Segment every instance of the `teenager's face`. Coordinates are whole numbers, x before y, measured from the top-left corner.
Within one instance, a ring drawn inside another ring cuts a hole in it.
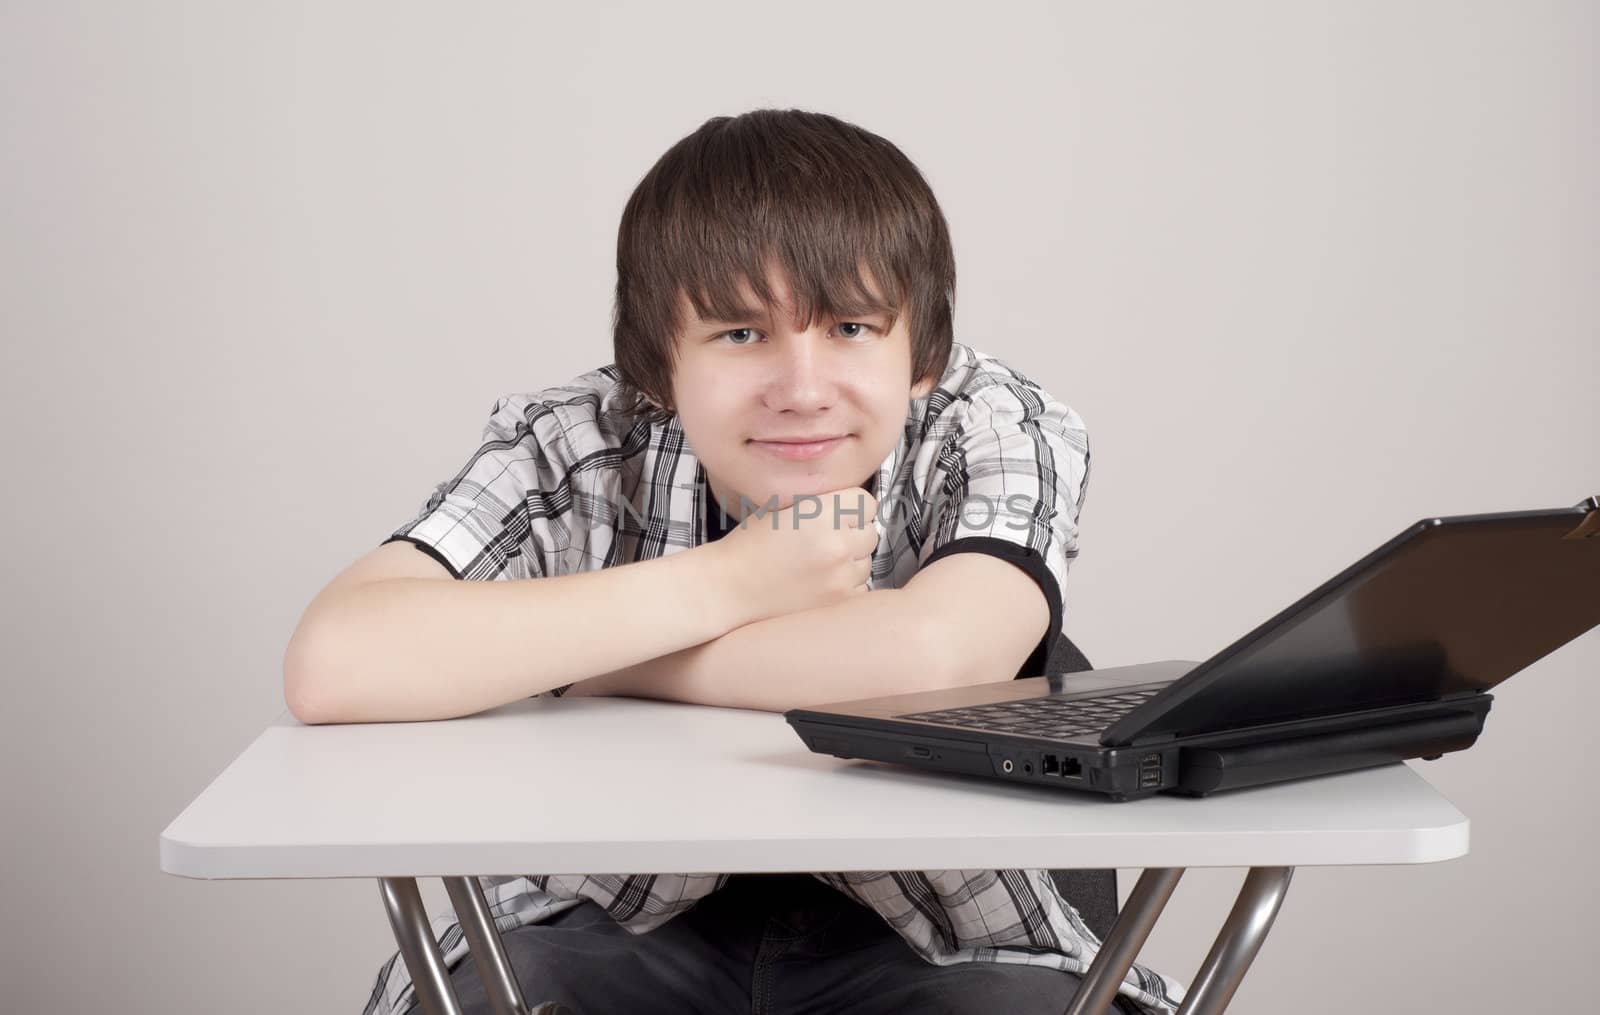
[[[934,381],[912,386],[908,314],[901,312],[892,329],[883,315],[814,319],[810,330],[798,330],[787,281],[776,271],[768,278],[778,306],[751,319],[727,322],[701,320],[680,292],[680,319],[689,323],[676,336],[678,358],[673,379],[673,403],[689,444],[705,468],[711,489],[730,517],[741,518],[740,494],[759,507],[776,495],[778,508],[788,507],[798,496],[866,484],[902,437],[909,401],[927,395]],[[821,435],[840,438],[814,454],[787,453],[763,442]],[[761,306],[747,284],[740,291],[747,306]]]

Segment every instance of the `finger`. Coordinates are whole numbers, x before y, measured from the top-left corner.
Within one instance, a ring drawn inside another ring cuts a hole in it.
[[[879,506],[877,499],[870,494],[865,494],[863,500],[863,516],[869,523],[877,517]]]
[[[875,552],[880,541],[880,537],[875,526],[870,526],[862,529],[859,538],[860,545],[866,553],[870,554]]]
[[[853,488],[846,492],[834,494],[835,510],[839,513],[839,517],[848,518],[853,527],[864,528],[875,518],[877,511],[877,500],[862,488]]]
[[[835,517],[843,523],[844,527],[851,528],[863,528],[871,516],[866,510],[864,506],[855,499],[847,495],[835,495]]]

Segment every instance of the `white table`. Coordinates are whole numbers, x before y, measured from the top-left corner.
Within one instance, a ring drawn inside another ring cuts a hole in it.
[[[304,726],[285,712],[169,824],[159,840],[163,871],[196,879],[375,877],[425,1013],[460,1011],[415,885],[417,876],[441,876],[490,995],[507,1012],[526,1011],[475,877],[518,873],[785,872],[872,870],[1141,867],[1145,870],[1091,968],[1071,1014],[1104,1011],[1186,867],[1252,867],[1232,912],[1189,989],[1182,1015],[1222,1012],[1269,929],[1295,866],[1427,863],[1459,857],[1468,851],[1468,820],[1405,763],[1193,799],[1164,796],[1116,804],[1101,797],[813,754],[779,714],[629,699],[534,698],[461,719],[434,722]],[[538,806],[506,807],[504,801],[518,796]]]

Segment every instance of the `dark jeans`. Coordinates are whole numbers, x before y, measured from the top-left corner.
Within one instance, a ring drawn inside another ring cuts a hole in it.
[[[529,1006],[556,1000],[582,1015],[681,1015],[686,1012],[731,1015],[879,1015],[1004,1012],[1008,1015],[1062,1015],[1081,982],[1075,974],[1048,967],[979,962],[940,966],[924,961],[873,911],[807,874],[734,875],[724,887],[656,929],[637,936],[618,925],[601,907],[587,900],[541,923],[524,926],[503,935],[506,950]],[[467,957],[460,961],[450,975],[466,1015],[490,1015],[474,963]],[[1138,1013],[1133,1004],[1119,997],[1116,1011]]]

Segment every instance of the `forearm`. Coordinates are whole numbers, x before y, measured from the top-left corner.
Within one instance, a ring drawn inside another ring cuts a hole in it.
[[[745,624],[713,640],[607,673],[574,687],[567,695],[627,696],[780,712],[830,702],[926,690],[954,683],[939,644],[905,589],[884,589],[828,606]]]
[[[285,692],[296,715],[308,722],[418,721],[468,715],[711,640],[747,621],[740,602],[720,592],[726,585],[723,559],[708,546],[628,565],[559,577],[501,581],[394,578],[343,589],[311,604],[285,658]],[[674,604],[671,610],[652,608],[652,604]]]

